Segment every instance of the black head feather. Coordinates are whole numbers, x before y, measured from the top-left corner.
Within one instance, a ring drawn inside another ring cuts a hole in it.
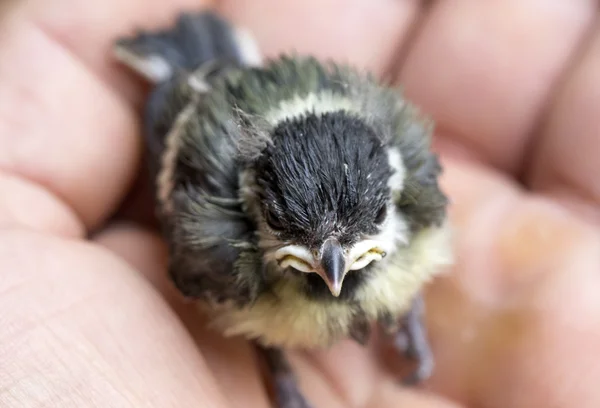
[[[254,163],[255,174],[265,218],[281,240],[294,242],[315,249],[329,236],[336,236],[343,245],[350,245],[366,234],[378,233],[382,208],[389,202],[390,190],[387,183],[392,174],[388,159],[388,150],[373,129],[362,120],[343,111],[323,114],[310,114],[302,117],[281,122],[272,132],[272,142]]]

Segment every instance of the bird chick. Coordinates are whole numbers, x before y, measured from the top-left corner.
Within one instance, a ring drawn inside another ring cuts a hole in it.
[[[379,84],[372,76],[346,65],[294,55],[263,60],[251,36],[210,11],[181,14],[172,28],[140,33],[116,41],[115,57],[153,84],[144,112],[144,133],[150,171],[155,184],[157,211],[169,249],[169,275],[181,294],[196,300],[214,328],[226,336],[243,336],[257,345],[274,377],[277,407],[308,407],[282,350],[327,347],[348,336],[363,344],[368,341],[373,322],[396,340],[397,348],[418,360],[411,382],[428,378],[434,365],[423,322],[422,287],[452,261],[446,210],[448,201],[437,182],[442,167],[430,149],[431,123],[395,89]]]

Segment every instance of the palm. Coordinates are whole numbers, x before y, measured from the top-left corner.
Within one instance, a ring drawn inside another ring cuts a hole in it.
[[[294,356],[304,389],[317,406],[452,406],[451,400],[473,407],[597,407],[600,395],[594,385],[599,375],[600,305],[596,296],[600,270],[599,206],[600,139],[598,135],[598,41],[585,43],[595,12],[591,2],[539,3],[528,2],[434,3],[403,61],[399,64],[398,39],[408,40],[419,9],[417,2],[291,2],[224,0],[218,7],[255,30],[262,45],[270,53],[289,48],[347,60],[403,81],[407,94],[439,120],[437,144],[446,165],[443,183],[453,201],[452,217],[457,227],[458,264],[453,273],[428,290],[429,328],[438,363],[436,374],[426,386],[445,397],[397,388],[393,372],[374,356],[375,348],[362,349],[348,341],[325,354]],[[200,5],[195,0],[141,1],[36,0],[5,6],[0,39],[0,184],[0,303],[4,312],[0,348],[7,375],[0,377],[0,401],[9,406],[30,406],[36,401],[81,406],[208,406],[268,406],[250,347],[239,340],[224,340],[205,330],[189,305],[183,305],[164,278],[165,251],[159,239],[136,224],[107,221],[132,185],[141,151],[136,118],[143,92],[108,59],[111,40],[137,25],[166,24],[180,8]],[[139,220],[149,211],[148,197],[135,189],[119,210],[120,219]],[[93,231],[92,245],[83,240]],[[523,180],[528,193],[515,181]]]

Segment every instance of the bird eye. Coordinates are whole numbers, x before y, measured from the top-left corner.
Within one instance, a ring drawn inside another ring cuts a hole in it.
[[[379,225],[385,220],[387,213],[387,205],[383,205],[379,210],[374,220],[375,224]]]
[[[265,220],[267,224],[268,224],[270,228],[276,231],[279,231],[283,229],[283,225],[273,210],[267,210],[265,214]]]

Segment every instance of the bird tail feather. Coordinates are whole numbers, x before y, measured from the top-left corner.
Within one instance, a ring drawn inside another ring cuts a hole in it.
[[[211,63],[220,63],[247,66],[260,65],[261,57],[254,39],[244,30],[233,25],[212,11],[203,11],[198,13],[182,13],[172,27],[166,29],[153,31],[139,31],[131,36],[118,39],[114,48],[114,53],[117,59],[134,71],[155,85],[169,81],[177,73],[194,71],[204,64]]]

